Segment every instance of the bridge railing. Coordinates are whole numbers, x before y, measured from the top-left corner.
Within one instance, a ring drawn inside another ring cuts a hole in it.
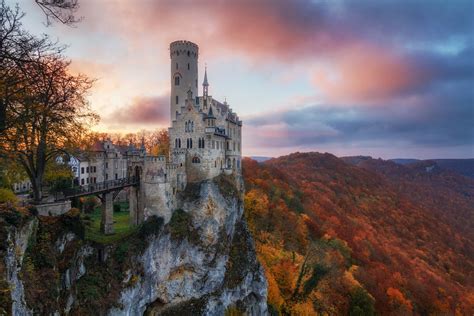
[[[110,180],[102,182],[79,186],[63,190],[63,192],[65,198],[82,195],[93,194],[99,192],[111,190],[120,188],[132,185],[138,184],[138,179],[135,177],[130,177],[126,178],[118,179],[114,180]]]

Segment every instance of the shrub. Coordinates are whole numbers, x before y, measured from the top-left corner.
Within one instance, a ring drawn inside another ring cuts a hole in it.
[[[238,197],[239,192],[237,188],[235,183],[235,179],[231,176],[222,174],[213,179],[214,181],[218,186],[220,191],[224,196],[229,197]]]
[[[181,239],[188,238],[188,241],[192,242],[196,242],[199,238],[198,232],[192,227],[192,218],[190,214],[186,212],[181,209],[178,209],[173,212],[171,219],[169,223],[169,230],[173,239]]]
[[[326,266],[320,264],[316,264],[313,268],[312,274],[310,278],[305,282],[304,287],[304,295],[307,296],[318,284],[321,279],[327,274],[329,270]]]
[[[151,216],[150,218],[141,225],[138,234],[138,238],[143,239],[150,235],[154,234],[155,235],[159,233],[162,228],[164,222],[163,218],[155,216]]]
[[[191,215],[181,209],[178,209],[173,212],[169,225],[170,232],[172,237],[176,239],[182,239],[187,236],[191,226],[192,222]]]
[[[93,213],[93,212],[95,208],[98,204],[97,199],[94,197],[88,196],[90,197],[86,197],[83,202],[84,211],[87,213]]]
[[[5,203],[9,202],[12,203],[16,203],[18,200],[16,196],[12,190],[4,188],[0,188],[0,203]]]
[[[361,287],[357,287],[351,294],[350,308],[349,315],[352,316],[370,316],[375,314],[374,299],[370,295],[365,289]]]

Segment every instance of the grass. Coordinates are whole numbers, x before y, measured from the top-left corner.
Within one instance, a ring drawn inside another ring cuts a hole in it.
[[[114,212],[113,216],[114,222],[113,226],[114,228],[114,234],[110,235],[105,235],[100,231],[101,211],[100,205],[94,209],[94,212],[83,217],[84,219],[86,229],[85,232],[85,238],[92,241],[103,244],[110,244],[125,238],[131,235],[137,230],[137,226],[131,226],[129,217],[128,204],[126,203],[121,203],[121,212]],[[88,217],[89,219],[85,219]]]

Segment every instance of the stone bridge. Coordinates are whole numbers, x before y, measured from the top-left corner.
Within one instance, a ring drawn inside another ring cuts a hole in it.
[[[137,225],[143,222],[144,218],[144,211],[143,194],[141,188],[143,164],[137,161],[135,163],[131,163],[128,168],[128,178],[112,180],[96,183],[81,186],[63,190],[64,199],[73,199],[85,196],[94,195],[100,199],[102,204],[101,211],[102,212],[100,228],[104,234],[114,234],[113,221],[113,202],[117,195],[124,189],[128,188],[130,220],[130,225]]]

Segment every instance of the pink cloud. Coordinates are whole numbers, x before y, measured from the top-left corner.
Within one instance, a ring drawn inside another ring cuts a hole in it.
[[[323,95],[333,102],[369,102],[385,100],[399,95],[412,89],[424,80],[425,74],[416,71],[409,61],[401,56],[397,55],[389,50],[366,44],[357,44],[359,45],[350,46],[338,52],[330,62],[331,65],[330,70],[318,70],[314,71],[312,79],[313,85],[323,93]]]
[[[136,98],[130,105],[118,109],[108,116],[108,120],[114,122],[133,124],[145,124],[166,125],[169,121],[169,96],[159,96],[157,97],[144,97]]]

